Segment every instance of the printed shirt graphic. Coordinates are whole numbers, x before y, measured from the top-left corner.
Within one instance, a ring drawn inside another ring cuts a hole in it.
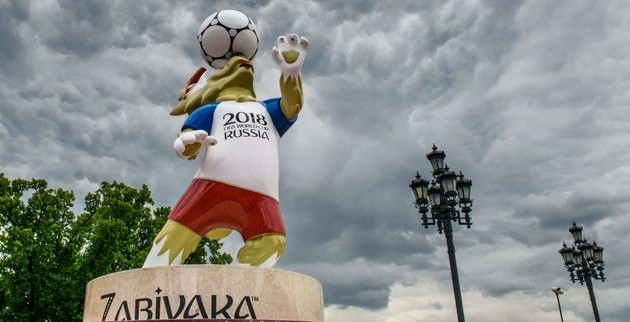
[[[278,200],[279,163],[278,156],[278,143],[280,138],[290,127],[296,119],[289,120],[284,116],[279,105],[280,97],[260,102],[242,102],[228,101],[210,104],[199,108],[190,115],[182,127],[182,131],[187,129],[198,130],[204,130],[217,139],[217,144],[207,148],[205,157],[200,168],[194,178],[210,179],[263,194]]]

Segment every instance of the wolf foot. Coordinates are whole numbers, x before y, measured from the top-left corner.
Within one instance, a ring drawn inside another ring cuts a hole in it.
[[[238,251],[237,259],[240,264],[248,264],[254,266],[261,266],[263,263],[273,265],[283,254],[286,242],[286,239],[284,235],[276,234],[265,234],[267,235],[256,236],[246,241],[244,246]],[[272,261],[273,254],[275,257]],[[272,259],[271,263],[267,262]]]

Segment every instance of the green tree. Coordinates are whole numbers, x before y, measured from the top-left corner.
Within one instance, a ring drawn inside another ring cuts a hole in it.
[[[141,267],[155,236],[163,225],[170,210],[167,206],[154,208],[150,191],[145,185],[138,189],[117,182],[103,182],[98,190],[85,197],[85,211],[77,216],[71,210],[74,200],[73,193],[59,189],[49,189],[45,180],[10,180],[0,173],[0,321],[81,321],[85,286],[91,279],[113,272]],[[227,264],[233,260],[229,254],[219,253],[220,242],[204,240],[193,254],[187,259],[186,263],[204,263]]]
[[[72,316],[73,301],[79,300],[76,295],[66,291],[78,288],[74,275],[74,263],[78,245],[71,232],[71,226],[75,217],[70,209],[74,200],[72,192],[48,188],[45,180],[9,180],[4,175],[0,176],[0,321],[40,321],[44,320],[59,321],[69,320]],[[29,199],[26,204],[23,199]]]
[[[166,221],[170,208],[164,207],[152,209],[153,202],[151,194],[146,185],[136,189],[118,182],[108,183],[104,182],[96,192],[88,194],[85,199],[85,208],[86,212],[80,215],[74,226],[74,231],[86,241],[79,265],[84,273],[82,277],[88,281],[99,276],[113,272],[141,267],[152,245],[153,240]],[[224,264],[232,262],[231,255],[218,253],[221,244],[216,241],[209,241],[204,239],[195,252],[186,260],[186,264],[197,264],[209,262],[216,264]]]

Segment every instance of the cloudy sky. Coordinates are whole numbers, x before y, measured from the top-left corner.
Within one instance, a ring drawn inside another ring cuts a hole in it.
[[[414,322],[455,320],[455,308],[444,236],[419,225],[408,184],[417,170],[426,177],[431,167],[425,157],[433,143],[445,150],[450,168],[463,171],[473,180],[473,228],[455,227],[455,244],[467,321],[532,322],[560,320],[552,285],[567,290],[560,296],[565,321],[593,321],[587,288],[570,282],[557,250],[571,238],[568,229],[573,220],[584,226],[585,237],[605,247],[607,282],[594,282],[602,321],[623,322],[630,314],[630,250],[626,237],[630,221],[630,4],[626,1],[465,1],[380,0],[376,1],[144,1],[0,0],[0,171],[12,178],[44,178],[53,186],[74,190],[79,200],[103,181],[119,180],[134,186],[149,185],[158,205],[171,206],[187,186],[199,163],[177,159],[170,145],[184,118],[168,115],[186,78],[203,63],[196,48],[195,31],[206,16],[220,9],[237,9],[249,15],[256,23],[262,43],[256,60],[256,92],[260,99],[278,96],[277,70],[270,55],[276,37],[293,31],[309,39],[311,44],[303,72],[306,100],[299,121],[284,137],[281,149],[281,204],[288,235],[288,250],[276,267],[315,276],[324,286],[327,322],[364,321]]]

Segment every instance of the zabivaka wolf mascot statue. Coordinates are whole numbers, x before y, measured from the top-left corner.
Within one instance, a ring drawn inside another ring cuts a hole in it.
[[[237,52],[226,59],[225,65],[207,78],[199,80],[202,70],[192,76],[180,95],[180,101],[171,112],[171,116],[189,114],[173,146],[178,156],[184,159],[194,159],[198,154],[205,152],[201,165],[190,185],[173,208],[165,225],[155,238],[143,267],[179,265],[194,251],[202,238],[217,240],[224,238],[233,231],[239,232],[246,244],[237,253],[238,263],[256,266],[273,264],[283,253],[285,246],[285,230],[279,209],[278,200],[279,165],[278,146],[279,140],[295,122],[303,104],[303,97],[300,71],[309,45],[306,39],[295,34],[277,37],[277,45],[272,50],[272,56],[281,71],[280,86],[281,97],[258,102],[253,88],[254,70],[251,60]]]

